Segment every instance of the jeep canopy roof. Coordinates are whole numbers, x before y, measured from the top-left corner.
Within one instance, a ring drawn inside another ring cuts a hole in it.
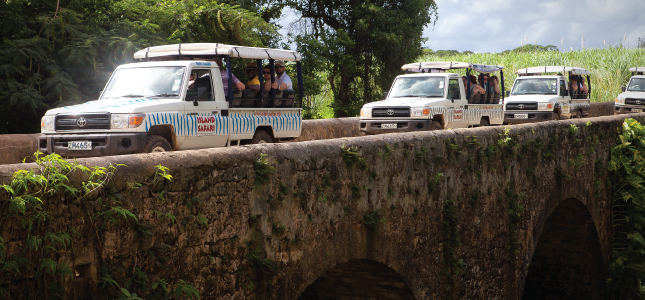
[[[496,72],[501,70],[505,67],[500,66],[488,65],[475,64],[460,62],[420,62],[418,63],[412,63],[403,65],[401,69],[406,71],[415,72],[432,72],[432,70],[440,70],[461,69],[468,68],[472,69],[481,73],[487,73]]]
[[[544,73],[560,73],[571,72],[572,75],[590,75],[589,71],[583,68],[574,67],[552,66],[540,66],[538,67],[533,67],[517,70],[515,73],[519,75],[541,74]]]
[[[645,67],[632,67],[634,68],[630,68],[629,71],[632,72],[645,72]]]
[[[252,47],[229,45],[218,43],[189,43],[185,44],[175,44],[150,47],[137,51],[134,55],[134,59],[144,59],[157,57],[174,56],[202,57],[223,56],[252,59],[269,59],[289,61],[301,61],[301,55],[295,51]]]

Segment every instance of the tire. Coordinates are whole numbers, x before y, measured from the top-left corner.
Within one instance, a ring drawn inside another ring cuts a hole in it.
[[[156,135],[152,135],[147,137],[146,142],[142,150],[141,149],[141,153],[148,153],[165,152],[172,151],[172,148],[170,144],[164,137]]]
[[[254,135],[253,139],[249,143],[252,144],[273,143],[273,139],[272,139],[271,135],[264,130],[257,130]]]
[[[576,113],[576,117],[581,119],[582,117],[583,119],[583,114],[581,110],[578,110]]]
[[[488,126],[490,126],[490,124],[488,120],[484,118],[483,117],[480,121],[479,127]]]
[[[439,130],[443,129],[442,125],[437,121],[432,121],[430,128],[430,130]]]
[[[554,112],[553,115],[552,120],[560,120],[560,116],[559,116],[558,112]]]

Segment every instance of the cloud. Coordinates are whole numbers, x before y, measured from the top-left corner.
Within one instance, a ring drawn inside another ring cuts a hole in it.
[[[490,52],[498,52],[518,47],[526,34],[529,41],[523,44],[536,42],[540,45],[555,45],[562,50],[579,49],[582,36],[585,36],[585,47],[604,47],[603,41],[610,45],[614,45],[622,40],[624,34],[627,34],[627,40],[622,44],[635,46],[639,37],[645,37],[645,24],[642,25],[641,8],[645,6],[645,0],[553,0],[533,1],[521,0],[517,1],[507,0],[474,1],[468,0],[436,0],[438,8],[439,17],[434,28],[427,28],[423,34],[428,40],[424,46],[436,50],[445,50],[452,49],[461,51]],[[564,45],[559,43],[564,36]]]

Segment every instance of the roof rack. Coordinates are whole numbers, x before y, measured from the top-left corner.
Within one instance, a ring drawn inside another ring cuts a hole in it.
[[[539,66],[537,67],[533,67],[517,70],[515,73],[519,75],[541,74],[546,73],[561,73],[570,72],[574,75],[590,75],[590,73],[587,69],[575,67],[553,66]]]
[[[229,45],[217,43],[188,43],[186,44],[175,44],[150,47],[137,51],[134,55],[134,59],[144,59],[160,57],[171,57],[175,56],[186,57],[200,57],[204,58],[216,56],[224,56],[240,58],[255,59],[269,59],[289,61],[301,61],[301,54],[295,51],[264,48]]]
[[[634,68],[630,68],[629,71],[632,72],[645,72],[645,67],[632,67]]]
[[[500,71],[505,67],[492,65],[474,64],[462,62],[419,62],[417,63],[412,63],[403,65],[401,69],[406,71],[415,72],[432,72],[432,70],[439,70],[462,69],[469,68],[482,73],[490,73]]]

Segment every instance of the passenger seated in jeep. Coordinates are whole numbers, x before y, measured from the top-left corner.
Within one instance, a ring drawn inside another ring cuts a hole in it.
[[[257,64],[253,62],[252,62],[248,64],[247,63],[246,71],[247,77],[248,75],[249,80],[246,85],[246,88],[254,91],[257,93],[260,89],[260,81],[259,81]]]
[[[220,73],[223,85],[224,93],[226,95],[228,95],[228,74],[226,68],[223,67],[223,64],[220,58],[215,58],[214,61],[216,62],[220,69]],[[243,90],[245,89],[245,85],[240,81],[237,78],[234,74],[231,74],[233,78],[233,83],[235,87],[239,90]]]
[[[264,85],[264,89],[265,91],[269,91],[272,89],[277,89],[278,87],[277,83],[271,81],[271,70],[269,65],[265,65],[263,69],[263,75],[265,83]]]
[[[577,76],[571,78],[571,82],[572,98],[575,99],[586,99],[588,96],[588,89],[583,79]]]

